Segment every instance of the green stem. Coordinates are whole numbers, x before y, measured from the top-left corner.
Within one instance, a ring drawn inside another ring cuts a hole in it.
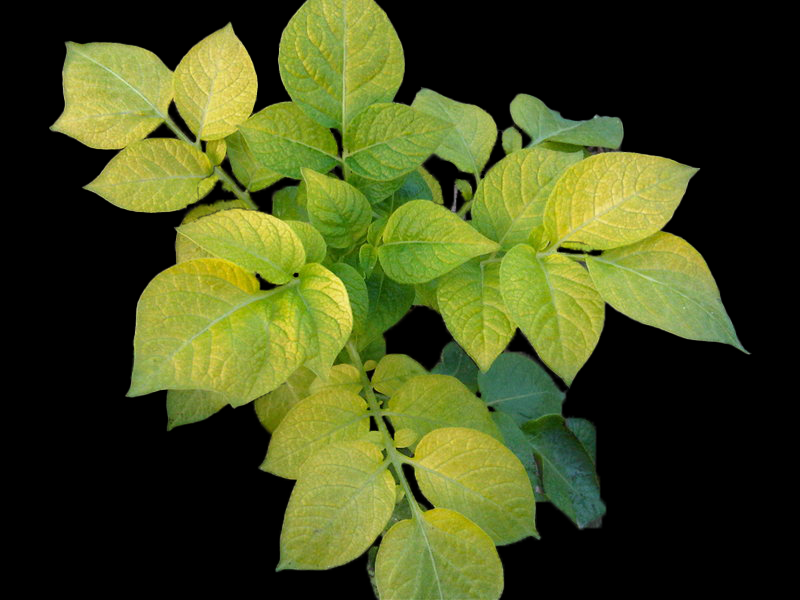
[[[242,190],[234,179],[218,165],[214,167],[214,172],[220,180],[224,182],[235,195],[250,208],[254,210],[258,210],[258,206],[253,202],[247,190]]]
[[[469,201],[468,201],[456,212],[457,216],[461,218],[465,218],[466,215],[469,211],[474,201],[474,199]]]
[[[408,459],[395,448],[393,439],[383,419],[383,412],[374,393],[370,380],[366,373],[355,343],[351,339],[346,346],[352,364],[359,370],[368,405],[379,430],[382,436],[387,455],[393,466],[399,481],[415,517],[422,518],[422,510],[416,501],[409,483],[401,467]]]

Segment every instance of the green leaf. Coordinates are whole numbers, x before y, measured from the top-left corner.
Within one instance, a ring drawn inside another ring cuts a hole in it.
[[[508,155],[522,149],[522,137],[519,131],[513,127],[509,127],[503,131],[502,138],[502,144],[505,154]]]
[[[393,180],[418,168],[436,149],[453,125],[405,105],[392,103],[384,103],[370,106],[354,118],[343,137],[345,166],[361,177],[382,181]]]
[[[213,165],[220,165],[225,158],[227,151],[227,144],[224,138],[207,142],[205,146],[205,151]]]
[[[364,178],[352,173],[351,172],[347,181],[364,194],[371,204],[377,204],[390,197],[403,185],[408,176],[403,176],[387,181],[377,181]]]
[[[333,366],[330,370],[328,378],[324,380],[318,377],[313,381],[309,389],[312,395],[324,390],[344,390],[356,394],[360,393],[363,386],[360,371],[350,364],[338,364]]]
[[[343,282],[348,293],[349,300],[353,315],[353,331],[358,335],[364,331],[369,315],[369,294],[365,280],[358,271],[349,265],[342,263],[336,263],[331,266],[331,271],[337,275]]]
[[[203,217],[226,210],[237,209],[248,209],[247,205],[242,201],[237,199],[214,202],[210,204],[204,204],[198,205],[189,210],[181,223],[186,224],[194,222]],[[176,262],[178,263],[198,258],[213,258],[212,254],[204,250],[184,236],[177,234],[175,246],[176,248]]]
[[[565,396],[544,368],[531,358],[523,354],[508,352],[500,355],[487,373],[478,373],[478,382],[482,400],[497,411],[502,411],[510,415],[518,425],[548,414],[561,414],[561,407]]]
[[[415,97],[412,107],[451,124],[452,128],[443,139],[435,153],[440,157],[455,164],[459,170],[472,174],[479,178],[490,156],[498,135],[497,128],[491,116],[482,109],[474,105],[457,102],[428,89],[422,89]]]
[[[382,220],[388,218],[396,209],[404,204],[413,200],[430,200],[438,204],[442,204],[441,190],[437,182],[421,167],[402,178],[402,184],[391,196],[377,204],[374,208],[377,213],[383,216]]]
[[[117,154],[107,165],[98,177],[85,187],[115,205],[128,210],[152,213],[179,210],[201,199],[200,188],[201,182],[213,173],[213,167],[205,154],[191,145],[176,139],[151,138],[135,142]]]
[[[455,184],[456,188],[463,198],[467,202],[473,199],[474,195],[474,191],[470,182],[466,180],[462,179],[456,179]]]
[[[580,418],[566,418],[566,424],[569,429],[581,443],[591,458],[593,463],[597,463],[596,452],[596,430],[593,424],[588,420]]]
[[[144,138],[164,121],[173,95],[173,74],[156,55],[144,49],[122,44],[104,43],[78,44],[69,41],[66,45],[67,52],[63,70],[64,111],[51,128],[76,139],[89,147],[101,149],[119,149]]]
[[[418,443],[412,463],[417,481],[423,494],[437,507],[453,509],[467,517],[489,534],[497,545],[509,544],[531,535],[538,536],[535,526],[535,500],[530,481],[524,467],[517,457],[497,439],[473,429],[452,427],[437,429],[427,434]]]
[[[138,396],[162,389],[197,389],[221,392],[248,401],[269,392],[285,381],[303,362],[323,376],[350,335],[352,320],[345,287],[337,277],[320,265],[306,265],[299,270],[300,277],[285,286],[262,292],[255,277],[234,264],[220,259],[198,259],[179,264],[161,273],[147,286],[138,304],[136,332],[134,340],[134,366],[130,396]]]
[[[501,433],[505,446],[518,458],[525,469],[531,484],[537,502],[546,501],[540,471],[534,455],[533,449],[513,417],[507,413],[500,411],[494,411],[491,416]]]
[[[310,0],[303,4],[288,24],[281,37],[278,61],[282,81],[291,98],[318,122],[326,127],[343,129],[354,116],[373,103],[392,101],[401,83],[404,70],[404,57],[401,43],[385,12],[373,0]]]
[[[375,445],[364,441],[334,443],[313,455],[302,466],[299,477],[288,503],[280,539],[280,561],[277,570],[292,569],[328,569],[350,562],[365,552],[385,527],[395,508],[395,483],[381,452]]]
[[[371,380],[373,386],[377,391],[390,397],[408,380],[416,375],[427,374],[427,370],[415,360],[408,356],[403,354],[388,354],[379,361],[376,367]]]
[[[177,229],[179,233],[215,256],[229,260],[249,271],[257,273],[270,283],[284,284],[290,281],[295,273],[305,264],[306,258],[303,243],[290,226],[281,220],[265,213],[251,210],[234,209],[216,213],[191,223],[182,225]]]
[[[378,253],[377,248],[368,243],[362,245],[359,249],[359,267],[366,277],[369,277],[378,261]]]
[[[422,436],[436,429],[444,427],[464,427],[471,428],[500,439],[502,439],[491,417],[487,407],[462,383],[454,377],[436,374],[422,374],[407,379],[395,392],[388,402],[387,411],[394,429],[410,428]]]
[[[442,279],[437,291],[437,305],[448,329],[459,344],[478,365],[481,370],[488,370],[495,359],[507,346],[516,330],[516,326],[510,321],[501,295],[499,275],[500,262],[483,263],[476,260],[467,262],[448,274]]]
[[[532,231],[543,226],[543,214],[548,198],[558,179],[566,169],[583,158],[582,152],[567,153],[539,148],[531,148],[511,154],[492,167],[480,184],[472,208],[472,224],[482,234],[500,243],[504,249],[513,248],[516,244],[526,242]]]
[[[316,378],[315,374],[310,370],[304,367],[300,367],[278,388],[256,399],[254,405],[257,417],[266,430],[272,434],[290,410],[302,400],[310,395],[310,385]]]
[[[226,138],[227,146],[227,155],[235,176],[248,190],[253,192],[267,188],[283,178],[282,175],[260,165],[257,161],[241,133],[237,131]]]
[[[323,173],[328,171],[339,163],[337,143],[331,132],[311,119],[296,105],[290,102],[284,102],[269,106],[253,115],[238,127],[255,162],[260,166],[290,178],[301,179],[301,168],[308,168]]]
[[[251,114],[257,95],[257,77],[252,61],[243,45],[234,33],[233,27],[229,24],[222,29],[210,35],[194,46],[181,61],[175,71],[175,103],[182,118],[200,140],[214,140],[223,138],[234,132],[237,125],[243,122]]]
[[[272,214],[277,217],[287,221],[291,220],[296,221],[309,222],[306,206],[307,197],[305,193],[305,185],[302,181],[299,185],[288,186],[275,191],[272,196]]]
[[[503,589],[503,574],[501,562],[491,538],[479,527],[462,515],[452,510],[436,508],[412,519],[398,522],[384,536],[376,558],[375,577],[381,600],[498,600]]]
[[[438,287],[441,281],[440,279],[435,279],[427,282],[415,285],[415,294],[414,305],[425,306],[439,313],[439,311],[437,296]]]
[[[224,394],[199,390],[168,390],[167,395],[167,414],[168,418],[167,431],[172,430],[176,427],[201,421],[211,416],[229,404],[230,398]]]
[[[423,283],[443,275],[472,258],[499,250],[499,245],[480,234],[449,210],[425,200],[415,200],[405,204],[395,211],[389,220],[383,234],[384,243],[379,248],[380,262],[389,277],[401,283]]]
[[[401,284],[387,278],[380,266],[376,265],[372,272],[366,279],[369,301],[369,312],[364,332],[359,338],[359,349],[363,348],[397,323],[410,309],[414,300],[415,292],[412,286]]]
[[[652,235],[663,227],[672,216],[686,190],[689,180],[698,170],[664,158],[631,153],[614,152],[594,155],[570,167],[558,181],[553,190],[545,210],[545,226],[554,247],[567,243],[578,244],[595,249],[609,249],[634,243]]]
[[[543,481],[545,493],[552,502],[581,528],[605,514],[605,506],[600,498],[599,485],[593,461],[582,444],[567,427],[563,418],[559,415],[548,415],[522,425],[522,429],[535,452],[540,457],[543,468]]]
[[[520,245],[510,251],[503,259],[500,270],[501,293],[510,315],[531,343],[542,361],[569,385],[595,348],[604,324],[604,304],[585,269],[571,259],[558,255],[539,258],[530,246]]]
[[[303,168],[302,172],[307,191],[307,209],[311,223],[320,231],[329,246],[336,248],[348,248],[366,236],[367,230],[371,222],[372,211],[368,200],[358,189],[343,181],[320,174],[312,170]]]
[[[311,456],[333,442],[358,440],[366,436],[369,429],[369,416],[366,402],[354,392],[338,389],[328,389],[307,397],[295,405],[285,416],[273,433],[266,457],[260,469],[288,479],[298,479],[303,463]]]
[[[478,370],[477,366],[456,342],[450,342],[443,349],[440,362],[431,370],[431,373],[452,376],[456,378],[464,384],[470,391],[474,393],[478,391],[477,380]]]
[[[294,232],[300,239],[305,250],[306,258],[306,263],[322,263],[327,254],[327,246],[322,236],[317,229],[307,222],[290,220],[284,221]]]
[[[511,102],[511,112],[514,122],[531,137],[530,145],[533,146],[547,140],[584,146],[596,146],[616,149],[620,146],[623,135],[622,123],[619,118],[597,116],[587,121],[575,121],[563,118],[559,113],[548,108],[541,100],[527,94],[520,94]]]
[[[605,252],[600,256],[587,257],[589,272],[602,298],[617,310],[634,319],[688,339],[726,343],[745,351],[722,304],[719,291],[708,267],[701,255],[683,239],[667,233],[660,232],[635,244]]]

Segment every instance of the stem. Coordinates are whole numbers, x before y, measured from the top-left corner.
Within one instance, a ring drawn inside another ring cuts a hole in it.
[[[382,435],[384,445],[387,451],[387,455],[393,466],[399,481],[415,517],[422,518],[422,510],[417,503],[410,485],[403,472],[402,465],[407,462],[407,457],[398,452],[394,445],[393,439],[383,419],[383,412],[377,400],[359,354],[355,343],[351,339],[346,346],[351,361],[360,373],[368,405],[379,430]]]
[[[247,190],[242,190],[234,179],[218,165],[214,167],[214,172],[220,180],[224,182],[236,196],[250,208],[254,210],[258,210],[258,206],[253,202]]]
[[[474,198],[473,200],[467,201],[456,213],[458,217],[464,218],[471,208],[472,205],[474,201]]]

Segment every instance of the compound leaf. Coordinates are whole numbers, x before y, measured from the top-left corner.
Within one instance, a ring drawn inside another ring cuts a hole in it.
[[[144,138],[164,121],[173,96],[173,74],[156,55],[144,49],[123,44],[105,43],[78,44],[68,41],[63,73],[64,111],[50,129],[68,135],[93,148],[104,149],[119,149]]]
[[[306,262],[305,250],[302,242],[291,227],[283,221],[266,213],[250,210],[235,209],[219,212],[196,221],[179,226],[178,232],[205,250],[218,257],[230,260],[249,271],[257,273],[270,283],[283,284],[291,280],[293,276]]]
[[[416,200],[404,204],[392,214],[383,233],[383,243],[378,250],[381,264],[389,277],[399,282],[408,284],[423,283],[441,276],[472,258],[497,251],[500,246],[476,231],[454,213],[427,200]]]
[[[434,430],[423,437],[417,444],[413,461],[415,475],[421,490],[434,506],[455,510],[467,517],[489,534],[497,545],[509,544],[530,535],[538,535],[535,526],[535,499],[529,478],[522,463],[501,441],[473,429],[453,427]]]
[[[435,508],[413,519],[401,521],[392,526],[384,537],[377,555],[375,567],[375,579],[381,600],[407,600],[411,598],[423,600],[498,600],[503,590],[503,576],[502,565],[493,541],[480,527],[459,513],[444,508]]]
[[[329,569],[349,562],[364,553],[385,527],[395,508],[395,482],[379,448],[365,440],[332,444],[322,449],[306,460],[301,469],[286,510],[280,541],[280,562],[277,569]]]
[[[512,249],[501,262],[500,277],[502,295],[510,315],[531,343],[542,361],[569,385],[594,350],[602,330],[604,319],[604,303],[594,286],[587,271],[571,259],[557,255],[539,258],[531,247],[521,244]]]
[[[131,211],[153,213],[179,210],[201,199],[201,182],[213,173],[213,167],[207,156],[197,148],[181,140],[165,138],[151,138],[132,143],[112,159],[97,178],[85,187],[115,205]]]
[[[306,205],[311,223],[324,237],[328,245],[334,248],[347,248],[366,236],[372,214],[371,206],[366,198],[358,189],[347,183],[333,177],[326,176],[309,169],[303,168],[302,173],[306,185],[307,201]]]
[[[638,321],[689,339],[727,343],[744,351],[721,301],[719,291],[710,271],[701,255],[689,244],[679,237],[663,232],[659,232],[635,244],[607,251],[600,256],[587,257],[587,264],[593,281],[604,300],[617,310]]]
[[[175,72],[175,103],[181,116],[198,139],[213,140],[224,138],[236,130],[236,126],[244,121],[251,113],[257,96],[257,78],[254,66],[246,50],[229,24],[222,29],[210,35],[193,47],[180,62]]]
[[[631,153],[615,152],[594,155],[570,167],[556,183],[545,209],[545,226],[553,246],[571,243],[602,250],[635,243],[657,232],[669,221],[685,193],[689,180],[698,170],[665,158]]]
[[[401,43],[385,12],[373,0],[310,0],[303,4],[287,25],[281,37],[278,61],[282,81],[291,98],[324,127],[344,129],[351,119],[371,104],[378,102],[391,102],[401,83],[404,71],[404,57]]]

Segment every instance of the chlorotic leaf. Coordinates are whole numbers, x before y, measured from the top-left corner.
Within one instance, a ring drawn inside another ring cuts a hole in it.
[[[403,185],[406,180],[407,176],[402,176],[391,180],[383,181],[379,181],[367,179],[351,172],[347,181],[364,194],[371,204],[378,204],[393,194]]]
[[[347,248],[366,236],[371,220],[372,211],[368,200],[358,189],[341,180],[320,174],[312,170],[303,168],[302,172],[307,192],[307,208],[311,224],[320,231],[329,246],[336,248]]]
[[[357,335],[364,331],[369,315],[369,294],[367,285],[364,279],[356,269],[344,263],[336,263],[331,266],[331,271],[337,275],[342,281],[347,289],[349,300],[353,315],[353,329]]]
[[[446,134],[453,128],[451,124],[405,105],[393,103],[371,105],[353,119],[343,138],[345,166],[361,177],[382,181],[393,180],[416,169],[435,151]]]
[[[570,167],[556,183],[545,210],[545,226],[554,247],[566,243],[579,244],[592,249],[609,249],[637,242],[657,232],[668,222],[681,200],[690,179],[698,170],[664,158],[631,153],[611,152],[592,156]]]
[[[719,291],[708,267],[699,252],[681,238],[664,232],[660,232],[635,244],[604,252],[601,256],[586,257],[589,272],[602,298],[617,310],[634,319],[688,339],[720,342],[730,344],[744,351],[721,301]]]
[[[449,342],[443,349],[440,362],[430,371],[435,374],[448,375],[453,376],[466,386],[470,391],[474,393],[478,391],[477,381],[478,367],[460,346],[455,342]]]
[[[220,165],[225,158],[227,153],[227,144],[224,138],[207,142],[205,149],[208,156],[213,165]]]
[[[479,177],[489,158],[498,136],[497,126],[491,116],[482,109],[474,105],[457,102],[428,89],[422,89],[415,97],[412,107],[451,124],[452,128],[443,139],[435,152],[438,156],[455,164],[459,170],[469,173]]]
[[[291,227],[281,220],[265,213],[251,210],[234,209],[220,212],[179,227],[178,232],[217,257],[227,259],[252,272],[257,273],[270,283],[284,284],[291,280],[293,276],[306,262],[305,250],[302,242]]]
[[[500,355],[487,372],[478,374],[478,382],[482,400],[496,411],[501,411],[510,415],[518,425],[547,414],[561,414],[561,408],[565,395],[555,383],[546,370],[530,357],[519,353],[507,352]]]
[[[194,222],[203,217],[226,210],[237,209],[248,209],[248,207],[242,200],[236,199],[231,200],[224,200],[208,204],[203,204],[197,205],[187,212],[182,222],[182,225]],[[206,251],[186,237],[178,233],[176,237],[175,250],[176,248],[176,262],[178,263],[199,258],[212,258],[214,255]]]
[[[512,249],[503,259],[500,270],[501,293],[510,315],[531,343],[542,361],[569,385],[595,348],[604,324],[604,303],[594,286],[587,271],[571,259],[557,255],[540,258],[530,246],[521,244]]]
[[[310,224],[302,221],[286,220],[285,223],[291,228],[301,241],[305,250],[306,258],[306,263],[322,263],[327,255],[327,246],[324,239],[317,229]]]
[[[473,199],[474,195],[474,191],[470,182],[466,180],[462,179],[457,179],[455,182],[455,186],[462,197],[467,202]]]
[[[198,149],[178,139],[152,138],[136,142],[124,149],[112,159],[97,178],[85,187],[115,205],[128,210],[151,213],[176,211],[198,201],[201,197],[200,183],[213,173],[213,168],[207,156]]]
[[[63,87],[65,110],[50,129],[66,134],[93,148],[104,149],[119,149],[144,138],[164,121],[173,96],[173,74],[156,55],[144,49],[123,44],[103,43],[79,44],[68,42],[63,72]]]
[[[493,541],[483,530],[463,515],[448,509],[436,508],[410,520],[403,520],[395,524],[384,536],[376,558],[375,580],[381,600],[429,599],[434,600],[499,600],[503,589],[503,576],[502,565]]]
[[[522,137],[519,131],[513,127],[509,127],[502,132],[502,144],[505,154],[508,155],[522,149]]]
[[[600,497],[598,480],[593,461],[582,444],[567,427],[563,417],[559,415],[547,415],[523,425],[522,429],[536,454],[541,459],[544,490],[550,500],[563,512],[582,528],[603,515],[605,511],[605,507]]]
[[[242,134],[237,131],[226,138],[227,148],[227,155],[232,169],[237,179],[250,191],[254,192],[268,187],[280,180],[284,176],[259,164]]]
[[[201,140],[214,140],[223,138],[236,131],[236,126],[246,120],[252,111],[257,96],[257,78],[254,66],[246,50],[229,24],[222,29],[210,35],[193,47],[181,61],[175,71],[175,102],[180,114],[193,133]]]
[[[288,479],[297,479],[304,462],[317,451],[334,442],[359,440],[365,436],[369,430],[369,416],[366,403],[361,397],[352,392],[339,389],[329,389],[309,396],[298,403],[288,412],[273,433],[266,457],[260,469]]]
[[[284,102],[269,106],[253,115],[239,126],[239,130],[253,159],[259,166],[294,179],[301,179],[301,169],[305,167],[320,172],[327,172],[339,162],[337,155],[338,150],[336,141],[331,132],[311,119],[296,105],[290,102]]]
[[[312,394],[331,389],[343,390],[358,394],[363,387],[360,371],[350,364],[338,364],[331,367],[327,379],[322,379],[318,377],[313,381],[309,389]]]
[[[281,37],[278,61],[282,81],[291,98],[318,122],[326,127],[343,129],[354,116],[373,103],[391,101],[400,86],[404,71],[404,57],[401,43],[385,12],[372,0],[310,0],[305,2],[289,22]]]
[[[266,430],[271,433],[275,430],[289,411],[299,402],[310,395],[310,385],[317,378],[312,371],[304,367],[300,367],[281,385],[276,389],[254,400],[254,409],[259,420]]]
[[[458,380],[451,376],[435,374],[422,374],[407,379],[395,392],[389,401],[387,411],[394,429],[410,428],[422,436],[436,429],[444,427],[463,427],[472,428],[501,440],[500,434],[491,418],[488,408],[468,389]]]
[[[443,275],[472,258],[497,251],[500,246],[476,231],[454,213],[427,200],[416,200],[405,204],[395,211],[389,220],[383,233],[383,244],[378,248],[380,261],[387,275],[398,282],[412,284],[426,282]]]
[[[619,148],[623,135],[622,123],[619,118],[597,116],[587,121],[575,121],[563,118],[559,113],[548,108],[541,100],[527,94],[520,94],[511,102],[511,112],[514,122],[531,137],[530,145],[534,146],[546,140],[584,146],[596,146],[615,149]]]
[[[485,263],[475,260],[467,262],[443,277],[437,289],[437,305],[448,329],[459,344],[464,349],[483,371],[489,369],[495,359],[507,346],[516,330],[516,326],[510,321],[501,295],[499,275],[500,262]]]
[[[396,448],[406,448],[418,441],[419,437],[415,431],[411,429],[405,428],[396,431],[394,435],[394,444]]]
[[[398,283],[387,277],[378,263],[366,280],[368,295],[369,311],[363,334],[359,336],[359,349],[363,348],[378,338],[386,331],[393,326],[406,314],[413,304],[415,293],[413,286]]]
[[[229,397],[223,394],[201,390],[168,390],[166,403],[168,420],[167,431],[172,430],[176,427],[201,421],[211,416],[229,404]]]
[[[395,482],[379,448],[365,440],[332,444],[322,449],[305,461],[288,503],[280,539],[280,562],[277,569],[329,569],[349,562],[364,553],[385,527],[395,508]]]
[[[567,168],[581,160],[583,156],[581,152],[568,153],[549,150],[537,147],[516,152],[497,163],[480,183],[472,208],[472,224],[482,234],[498,242],[507,250],[518,244],[526,242],[532,231],[543,226],[543,214],[548,198],[558,179]]]
[[[512,543],[530,535],[538,535],[535,526],[535,500],[530,481],[524,467],[517,457],[497,439],[473,429],[454,427],[437,429],[428,433],[417,444],[413,461],[417,481],[423,494],[437,507],[452,509],[466,516],[490,535],[497,545]]]
[[[404,354],[388,354],[379,361],[376,367],[371,380],[373,386],[377,391],[390,397],[409,379],[417,375],[426,374],[427,370],[415,360]]]

